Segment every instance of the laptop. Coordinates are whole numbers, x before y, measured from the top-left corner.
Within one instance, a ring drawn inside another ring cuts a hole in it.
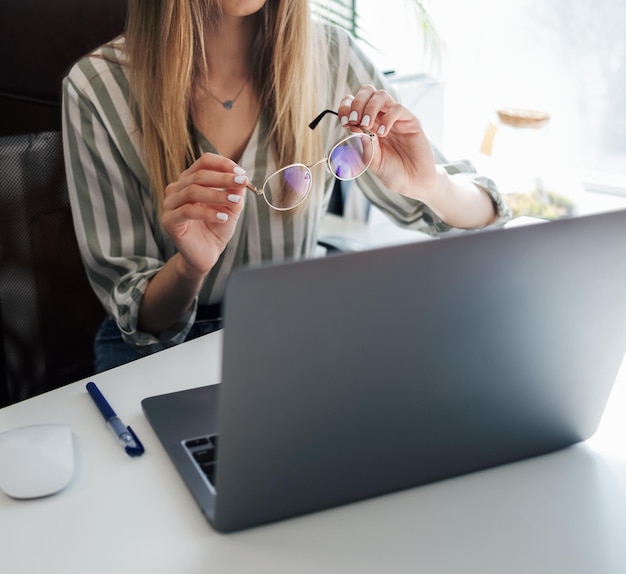
[[[143,399],[144,412],[209,522],[220,532],[232,532],[500,465],[561,449],[590,437],[597,427],[626,349],[626,210],[507,229],[500,229],[307,260],[238,270],[228,282],[225,298],[221,384]]]

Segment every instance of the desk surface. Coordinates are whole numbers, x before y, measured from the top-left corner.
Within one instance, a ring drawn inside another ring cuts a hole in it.
[[[49,422],[68,423],[73,429],[77,453],[77,472],[71,484],[60,494],[41,500],[15,501],[0,493],[0,571],[8,573],[131,573],[196,574],[201,572],[275,574],[339,573],[518,574],[623,574],[626,570],[626,421],[626,368],[622,368],[599,431],[590,441],[557,453],[234,534],[220,535],[211,529],[182,482],[141,411],[140,400],[147,396],[219,381],[222,334],[218,332],[93,377],[122,419],[133,427],[146,446],[146,455],[134,460],[126,455],[111,435],[89,397],[82,381],[0,410],[0,431],[23,425]]]

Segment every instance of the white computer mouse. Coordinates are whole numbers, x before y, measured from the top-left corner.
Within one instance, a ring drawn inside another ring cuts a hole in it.
[[[74,473],[74,445],[70,426],[63,424],[40,424],[17,428],[0,433],[0,488],[9,496],[18,499],[29,499],[47,496],[58,492],[68,485]]]

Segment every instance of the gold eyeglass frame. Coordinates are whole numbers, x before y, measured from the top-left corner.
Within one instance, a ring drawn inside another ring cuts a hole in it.
[[[252,192],[258,196],[262,196],[269,207],[278,211],[289,211],[301,205],[309,196],[312,186],[312,181],[313,175],[311,170],[315,167],[321,164],[326,163],[329,170],[334,177],[341,181],[351,181],[361,176],[370,166],[374,156],[373,151],[364,170],[355,177],[343,178],[336,175],[332,168],[330,161],[334,151],[341,145],[350,140],[359,137],[367,136],[372,145],[376,142],[377,138],[376,134],[362,127],[358,127],[362,133],[354,133],[336,143],[331,149],[325,157],[310,165],[299,163],[294,163],[286,166],[274,172],[267,177],[263,185],[260,189],[255,186],[250,182],[245,186]],[[271,179],[285,170],[295,167],[305,168],[308,173],[310,182],[307,191],[303,196],[302,199],[292,206],[288,207],[276,207],[270,203],[265,192],[266,186]],[[322,119],[329,113],[338,116],[337,112],[327,109],[320,113],[309,125],[309,129],[315,129]]]

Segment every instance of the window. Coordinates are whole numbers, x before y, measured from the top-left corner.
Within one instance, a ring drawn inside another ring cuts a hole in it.
[[[435,76],[443,87],[440,93],[443,122],[441,138],[434,138],[450,158],[467,157],[480,161],[480,148],[488,124],[496,118],[496,110],[503,108],[522,108],[547,112],[550,118],[542,146],[543,165],[549,166],[549,187],[559,192],[566,188],[626,195],[626,106],[622,103],[626,92],[626,34],[622,31],[626,17],[626,3],[607,0],[429,0],[423,1],[444,44],[437,58],[429,58],[411,0],[385,0],[384,10],[379,2],[347,1],[343,3],[358,13],[360,32],[370,45],[364,46],[376,64],[383,70],[395,70],[400,76],[426,72]],[[626,206],[625,200],[598,194],[583,194],[595,196],[590,201],[609,208]],[[427,127],[429,118],[421,117]]]
[[[626,19],[626,3],[602,0],[434,0],[426,4],[445,45],[442,55],[440,74],[445,86],[445,147],[450,155],[465,155],[479,146],[487,123],[499,108],[517,107],[541,110],[551,115],[544,147],[545,156],[551,164],[581,172],[588,188],[610,191],[626,190],[626,108],[623,103],[626,90],[626,36],[622,28]],[[363,16],[362,24],[373,44],[381,48],[382,54],[392,60],[400,71],[424,68],[410,32],[402,32],[405,22],[403,0],[385,0],[385,12],[373,3],[357,2],[357,9]],[[398,41],[398,25],[404,40]]]

